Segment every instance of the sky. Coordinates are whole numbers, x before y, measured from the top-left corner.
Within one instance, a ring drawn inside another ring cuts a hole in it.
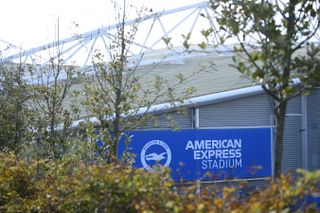
[[[59,29],[60,39],[69,37],[76,33],[82,33],[96,29],[102,26],[106,26],[110,24],[110,20],[114,17],[112,8],[109,0],[2,0],[0,10],[0,39],[11,43],[24,49],[27,49],[48,43],[55,39],[56,32],[56,28],[59,18]],[[171,9],[188,5],[204,1],[205,0],[130,0],[129,2],[139,7],[143,6],[154,9],[152,11],[160,11],[166,9]]]

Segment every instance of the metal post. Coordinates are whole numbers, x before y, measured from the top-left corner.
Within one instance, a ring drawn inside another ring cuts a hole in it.
[[[199,129],[200,127],[200,113],[199,108],[194,108],[194,127],[195,129]],[[201,182],[198,180],[197,179],[196,186],[196,194],[200,196],[201,194]]]
[[[201,128],[200,127],[200,119],[199,108],[195,108],[194,111],[195,109],[194,114],[194,122],[195,126],[193,126],[197,129]]]

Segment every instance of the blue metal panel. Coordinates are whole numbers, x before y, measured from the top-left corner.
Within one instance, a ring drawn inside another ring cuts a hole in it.
[[[131,151],[136,154],[134,166],[140,168],[144,168],[147,170],[154,170],[154,165],[159,164],[169,166],[172,171],[172,176],[176,181],[183,180],[219,180],[227,178],[254,178],[271,176],[272,172],[271,147],[271,128],[241,128],[239,129],[206,129],[194,130],[196,129],[175,131],[168,130],[146,131],[133,131],[128,133],[132,140],[129,146]],[[124,145],[120,146],[120,154],[124,149]]]

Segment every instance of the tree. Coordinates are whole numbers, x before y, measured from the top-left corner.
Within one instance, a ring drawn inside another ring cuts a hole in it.
[[[27,103],[29,95],[26,83],[23,78],[24,74],[26,71],[27,67],[20,62],[19,64],[5,63],[0,63],[0,151],[6,150],[9,151],[18,151],[19,148],[24,139],[28,136],[29,128],[30,126],[28,122],[30,113],[30,111],[27,107]]]
[[[141,15],[150,11],[146,8],[138,9],[135,8],[138,16],[135,23],[128,25],[126,23],[128,11],[134,8],[132,5],[128,6],[126,0],[121,5],[114,1],[114,11],[116,11],[116,21],[117,25],[115,35],[110,38],[109,48],[109,55],[103,55],[100,51],[96,51],[93,59],[93,64],[94,76],[87,76],[86,80],[87,84],[83,87],[86,95],[83,103],[89,112],[89,116],[95,116],[98,120],[99,132],[98,136],[103,146],[102,150],[107,150],[107,160],[112,161],[118,159],[119,151],[119,143],[126,131],[138,128],[142,126],[151,115],[147,113],[152,105],[160,101],[167,101],[171,102],[179,100],[174,93],[175,87],[183,81],[182,76],[177,76],[178,81],[173,84],[158,75],[151,79],[141,80],[148,70],[144,70],[139,67],[141,60],[143,60],[143,54],[133,56],[130,52],[130,48],[134,41],[138,27]],[[185,95],[189,95],[192,91],[192,88],[186,91]],[[148,69],[154,69],[151,65]],[[145,108],[141,112],[141,107]],[[93,84],[87,82],[94,82]]]
[[[30,107],[33,111],[33,128],[36,135],[35,137],[38,142],[38,146],[43,145],[43,149],[47,149],[45,155],[49,155],[52,157],[59,158],[63,154],[64,144],[68,135],[68,129],[71,123],[72,117],[77,111],[72,111],[72,104],[68,106],[63,103],[68,98],[71,103],[72,95],[70,91],[71,86],[73,85],[76,78],[76,66],[72,64],[64,64],[64,61],[61,57],[61,47],[58,40],[55,49],[57,51],[50,56],[49,64],[37,66],[38,65],[32,65],[30,71],[29,77],[32,81],[30,86],[31,96]]]
[[[249,76],[255,82],[262,85],[263,89],[274,100],[274,113],[276,122],[274,175],[275,179],[279,178],[281,174],[281,170],[283,147],[283,140],[286,112],[288,101],[306,92],[315,82],[319,80],[320,60],[320,53],[319,44],[311,43],[319,30],[320,22],[319,2],[316,0],[293,0],[287,1],[277,0],[273,1],[255,0],[220,0],[218,1],[211,1],[212,7],[217,13],[217,20],[220,26],[221,31],[225,33],[222,39],[223,41],[229,38],[236,38],[240,45],[235,48],[236,55],[234,58],[235,67],[241,72]]]

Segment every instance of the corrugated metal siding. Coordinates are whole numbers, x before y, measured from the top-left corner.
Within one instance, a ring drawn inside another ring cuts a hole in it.
[[[192,128],[192,109],[186,109],[185,113],[180,113],[174,112],[158,115],[157,115],[152,119],[148,121],[146,126],[145,129],[188,129]]]
[[[301,101],[301,97],[297,97],[289,101],[287,108],[287,113],[285,125],[284,136],[283,146],[282,169],[283,172],[294,171],[298,168],[302,168],[302,132]]]
[[[320,168],[320,88],[316,88],[318,89],[314,89],[308,97],[307,100],[308,105],[307,108],[308,113],[307,114],[307,128],[308,148],[308,168],[311,170],[315,170]]]
[[[204,106],[200,108],[200,128],[218,127],[257,126],[270,126],[270,115],[272,114],[272,110],[271,103],[267,95],[263,94],[229,101],[212,105]]]
[[[288,116],[286,118],[284,135],[283,150],[282,167],[282,171],[285,172],[292,170],[292,171],[302,167],[302,142],[301,121],[301,116]]]
[[[287,108],[287,114],[300,114],[301,112],[301,97],[297,97],[289,101]]]

